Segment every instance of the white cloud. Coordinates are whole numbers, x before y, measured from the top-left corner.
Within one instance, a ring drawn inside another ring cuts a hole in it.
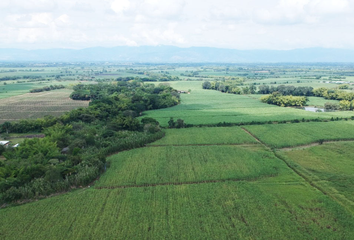
[[[261,48],[284,49],[303,47],[326,46],[354,48],[352,28],[354,21],[353,1],[343,0],[222,0],[216,2],[212,0],[101,0],[0,0],[0,46],[7,47],[40,48],[45,47],[71,47],[80,48],[84,47],[126,45],[132,46],[141,45],[173,45],[186,47],[191,46],[212,46],[229,48],[248,49]]]
[[[111,3],[111,6],[114,12],[119,13],[121,13],[128,10],[129,9],[131,5],[129,0],[116,0]]]
[[[349,12],[349,2],[346,0],[315,0],[311,1],[306,5],[303,7],[306,9],[312,14],[318,14],[322,15],[333,14],[338,14],[342,13]]]

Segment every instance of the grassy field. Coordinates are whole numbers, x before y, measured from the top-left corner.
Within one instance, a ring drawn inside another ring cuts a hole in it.
[[[120,153],[109,158],[111,165],[109,172],[101,177],[97,187],[108,187],[153,184],[161,184],[226,180],[254,180],[266,177],[275,176],[279,174],[285,166],[282,162],[274,158],[274,155],[260,146],[250,146],[246,147],[232,146],[184,146],[182,147],[156,147],[144,148]]]
[[[242,129],[238,127],[226,127],[218,128],[216,127],[210,128],[202,127],[204,128],[171,129],[167,129],[165,137],[157,141],[150,144],[151,145],[179,145],[202,144],[239,144],[258,143],[253,137],[248,134]]]
[[[332,122],[319,122],[321,123],[313,122],[304,123],[288,124],[271,124],[261,125],[245,126],[245,128],[267,145],[274,148],[291,147],[308,144],[316,142],[320,140],[337,140],[354,139],[354,121],[334,121]]]
[[[353,150],[354,146],[354,142],[336,142],[338,143],[324,144],[322,145],[304,149],[297,149],[290,151],[283,151],[279,153],[305,170],[307,175],[311,176],[315,176],[315,180],[320,181],[323,185],[327,185],[331,188],[334,188],[334,194],[339,194],[350,200],[354,210],[354,187],[353,189],[354,181],[354,154]]]
[[[89,101],[75,101],[70,99],[69,96],[72,90],[66,89],[37,93],[29,93],[12,97],[7,98],[0,101],[0,124],[6,121],[14,121],[22,119],[34,119],[42,117],[46,115],[59,116],[64,113],[76,108],[80,107],[84,107],[88,106]]]
[[[310,106],[323,107],[324,107],[325,103],[329,102],[330,103],[335,104],[339,104],[339,101],[337,100],[330,100],[318,97],[308,97],[309,100],[306,105]]]
[[[165,186],[121,189],[83,190],[53,198],[32,203],[14,208],[10,208],[1,210],[0,226],[0,236],[4,239],[154,239],[313,239],[352,239],[354,235],[354,224],[353,217],[341,209],[339,205],[320,193],[311,189],[309,185],[304,184],[282,185],[268,185],[253,183],[243,183],[228,182],[197,185]]]
[[[144,117],[151,117],[157,119],[162,126],[167,126],[171,116],[174,120],[183,119],[188,124],[216,124],[220,122],[228,122],[235,123],[257,121],[277,121],[299,119],[329,118],[334,117],[349,117],[354,116],[354,112],[350,111],[334,112],[325,112],[319,113],[306,111],[299,109],[280,107],[263,103],[258,98],[253,95],[236,95],[223,93],[212,90],[203,90],[201,87],[202,82],[170,82],[171,86],[179,90],[185,90],[192,89],[191,94],[181,94],[181,104],[167,109],[155,110],[144,112]]]
[[[46,86],[55,85],[63,85],[67,87],[69,87],[72,85],[77,84],[80,82],[78,81],[60,81],[50,80],[52,81],[30,82],[18,83],[15,81],[6,81],[7,84],[5,86],[2,81],[1,83],[0,81],[0,99],[16,96],[28,93],[32,89],[38,88],[42,88]]]

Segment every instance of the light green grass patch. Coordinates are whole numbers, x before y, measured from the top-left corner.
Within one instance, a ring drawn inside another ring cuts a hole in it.
[[[304,118],[307,119],[339,117],[349,117],[354,116],[353,111],[329,112],[323,112],[321,113],[311,112],[300,109],[280,107],[263,103],[254,95],[238,95],[223,93],[213,90],[203,90],[201,86],[203,82],[170,82],[171,86],[179,90],[185,90],[192,89],[191,94],[181,94],[181,104],[170,108],[148,111],[144,112],[142,117],[152,117],[159,121],[160,125],[166,127],[171,116],[174,120],[183,119],[188,124],[216,124],[221,122],[238,123],[248,123],[254,121],[259,121],[263,122],[270,121],[278,121],[300,119]]]
[[[198,184],[192,185],[147,187],[109,190],[92,190],[78,191],[68,194],[16,207],[0,210],[0,235],[2,239],[137,239],[280,239],[354,239],[354,218],[344,211],[340,206],[306,184],[273,186],[261,184],[247,183],[226,182],[222,183]]]
[[[99,187],[124,186],[130,186],[152,184],[160,184],[224,180],[254,180],[266,177],[270,177],[278,175],[286,166],[283,162],[274,157],[273,153],[264,149],[263,147],[254,145],[249,147],[231,146],[196,146],[166,147],[150,147],[137,149],[120,153],[112,156],[108,159],[112,164],[105,174],[103,174],[96,186]]]
[[[300,149],[284,152],[280,152],[281,154],[302,167],[309,173],[318,177],[318,179],[325,181],[329,186],[334,188],[340,194],[342,194],[352,202],[352,207],[354,208],[354,166],[354,142],[338,142],[336,143],[329,143],[305,149]]]
[[[267,145],[274,148],[291,147],[308,144],[316,142],[320,140],[333,140],[354,139],[354,121],[334,121],[332,122],[315,122],[287,124],[273,124],[259,125],[245,126],[245,128]]]
[[[324,107],[325,103],[329,102],[330,103],[335,104],[339,104],[339,101],[337,100],[330,100],[319,97],[308,97],[309,101],[306,105],[308,106],[323,107]]]

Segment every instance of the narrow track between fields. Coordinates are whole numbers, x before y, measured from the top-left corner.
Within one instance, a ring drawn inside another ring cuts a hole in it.
[[[339,204],[349,212],[353,214],[354,214],[354,209],[350,208],[349,208],[347,204],[350,203],[351,206],[354,206],[354,203],[348,199],[344,197],[344,202],[334,195],[329,192],[323,187],[317,184],[316,181],[311,180],[307,175],[303,173],[296,167],[291,164],[285,159],[277,153],[277,150],[280,150],[278,149],[273,149],[268,146],[264,143],[258,138],[250,132],[242,127],[243,130],[247,133],[254,137],[254,139],[260,143],[266,148],[270,149],[273,153],[275,157],[284,162],[287,166],[289,168],[311,186],[325,195],[328,196]],[[310,144],[304,145],[309,147],[313,146],[317,146],[312,144]],[[331,141],[323,141],[326,142],[333,142]],[[299,147],[298,145],[297,147],[293,147],[295,148]],[[336,142],[340,142],[338,141],[333,141]],[[343,140],[346,141],[348,140]],[[290,148],[285,148],[288,149]]]

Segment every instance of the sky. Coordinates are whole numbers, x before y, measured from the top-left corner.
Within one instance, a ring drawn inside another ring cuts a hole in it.
[[[42,49],[49,48],[66,48],[79,49],[91,47],[142,46],[171,45],[181,47],[201,46],[238,49],[269,49],[282,50],[317,47],[354,49],[354,0],[177,0],[0,0],[0,48]]]

